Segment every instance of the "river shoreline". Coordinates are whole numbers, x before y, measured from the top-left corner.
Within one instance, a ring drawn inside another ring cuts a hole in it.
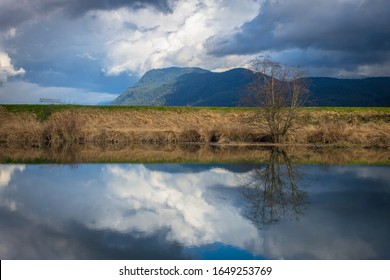
[[[0,163],[33,163],[77,164],[84,163],[267,163],[274,151],[282,153],[293,163],[302,164],[361,164],[390,165],[390,149],[352,147],[339,147],[332,145],[271,145],[251,144],[247,145],[241,144],[237,145],[233,144],[159,143],[116,143],[112,144],[86,143],[87,144],[54,145],[47,147],[32,148],[16,146],[0,146]]]
[[[32,107],[28,105],[0,105],[0,147],[14,146],[35,148],[59,145],[65,143],[76,143],[80,144],[95,143],[102,145],[109,143],[178,143],[229,144],[260,144],[264,145],[273,144],[267,131],[264,121],[258,118],[257,110],[250,108],[205,108],[183,107],[112,107],[68,106],[43,105]],[[287,135],[282,144],[295,145],[322,145],[371,147],[385,149],[390,149],[390,108],[300,108],[292,130]]]

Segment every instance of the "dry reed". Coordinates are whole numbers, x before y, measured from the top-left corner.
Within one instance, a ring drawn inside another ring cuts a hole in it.
[[[315,131],[310,132],[307,136],[307,142],[310,143],[331,144],[336,143],[343,142],[348,140],[348,136],[347,127],[346,123],[339,121],[332,120],[330,121],[323,121]]]
[[[32,113],[26,112],[10,113],[0,106],[0,142],[9,144],[16,142],[32,146],[60,143],[91,142],[111,144],[115,143],[152,143],[199,142],[224,144],[231,143],[265,143],[273,141],[262,127],[255,111],[224,111],[203,109],[196,111],[171,110],[163,111],[150,109],[140,110],[111,110],[96,108],[84,108],[63,110],[53,113],[45,120],[40,120]],[[295,129],[289,132],[286,143],[335,144],[349,144],[390,148],[390,124],[387,113],[364,111],[349,112],[319,111],[306,110],[302,112],[301,116],[296,120]]]
[[[82,121],[79,117],[73,110],[53,114],[48,121],[44,123],[44,127],[42,131],[42,138],[43,142],[47,144],[56,143],[66,142],[75,143],[84,142],[84,137],[82,131]]]

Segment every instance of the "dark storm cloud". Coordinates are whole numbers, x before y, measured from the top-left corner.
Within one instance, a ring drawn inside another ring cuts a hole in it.
[[[64,1],[64,8],[67,13],[72,16],[77,16],[82,15],[89,11],[94,10],[107,10],[114,9],[122,7],[130,7],[136,9],[140,8],[144,8],[150,6],[164,12],[171,12],[171,8],[169,4],[169,0],[145,0],[141,1],[131,0],[83,0],[81,1],[77,0],[72,1]]]
[[[309,2],[305,0],[285,1],[274,1],[270,0],[265,2],[258,16],[250,22],[246,23],[239,32],[229,37],[220,38],[216,37],[209,41],[212,52],[220,55],[236,53],[241,54],[254,53],[265,50],[280,50],[292,48],[313,48],[331,50],[365,51],[370,50],[390,50],[390,18],[387,13],[390,9],[390,2],[386,0],[380,0],[362,1],[359,5],[359,1],[348,1],[344,3],[339,3],[335,0],[329,1],[315,1]]]
[[[109,10],[124,7],[128,7],[134,9],[149,7],[152,7],[165,13],[171,12],[172,8],[170,4],[173,1],[165,0],[147,0],[143,1],[129,0],[48,0],[26,1],[22,2],[5,0],[0,3],[0,30],[5,31],[10,28],[18,25],[23,22],[45,16],[51,13],[59,12],[71,17],[77,17],[94,10]]]
[[[168,231],[161,229],[154,233],[147,236],[130,232],[131,233],[122,233],[107,229],[94,230],[78,223],[71,223],[59,226],[48,223],[44,221],[26,217],[16,212],[0,207],[0,226],[2,230],[0,233],[0,255],[1,259],[50,259],[55,260],[60,259],[138,259],[142,260],[151,259],[188,259],[189,257],[183,251],[183,247],[176,242],[168,241]]]
[[[367,63],[377,62],[389,58],[390,44],[390,1],[384,0],[340,1],[336,0],[326,1],[310,1],[304,0],[286,1],[266,0],[263,5],[257,17],[242,26],[236,33],[229,36],[221,37],[216,36],[208,41],[208,49],[210,53],[219,56],[231,54],[253,54],[266,51],[280,52],[293,49],[306,50],[318,50],[336,53],[353,64],[363,61]],[[343,53],[350,53],[344,58]]]

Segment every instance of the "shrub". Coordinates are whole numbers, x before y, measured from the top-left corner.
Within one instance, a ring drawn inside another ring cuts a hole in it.
[[[43,141],[47,144],[59,142],[79,142],[83,139],[81,131],[82,123],[74,111],[64,111],[64,112],[53,114],[50,118],[46,123],[43,130],[42,135]]]
[[[221,133],[216,130],[212,130],[208,132],[207,138],[208,142],[215,143],[219,142],[221,138]]]
[[[340,142],[347,140],[346,125],[346,124],[340,121],[334,120],[330,120],[332,121],[324,121],[319,125],[318,129],[308,134],[307,139],[308,143],[317,143],[328,144]]]
[[[200,142],[201,140],[201,135],[199,132],[194,129],[190,129],[188,130],[184,130],[181,134],[180,132],[179,138],[179,142]]]

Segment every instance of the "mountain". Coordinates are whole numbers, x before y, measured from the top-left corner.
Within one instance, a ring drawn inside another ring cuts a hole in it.
[[[254,77],[253,72],[249,70],[241,68],[239,68],[220,73],[216,73],[212,72],[200,74],[195,73],[184,75],[178,78],[172,87],[172,92],[165,97],[166,102],[165,105],[176,106],[190,105],[191,106],[223,106],[230,107],[237,106],[242,95],[245,93],[247,85],[253,81]]]
[[[177,82],[178,78],[188,74],[194,74],[211,73],[210,71],[199,68],[189,68],[170,67],[172,68],[158,69],[154,69],[147,72],[144,75],[134,86],[130,87],[116,99],[114,100],[113,105],[165,105],[165,95],[169,95],[172,91],[172,86]]]
[[[310,78],[310,100],[309,102],[315,106],[339,106],[362,107],[386,107],[390,106],[390,77],[380,77],[376,78],[354,79],[319,78]]]
[[[134,86],[130,87],[113,102],[114,105],[154,105],[177,106],[223,106],[228,107],[239,106],[241,98],[248,93],[248,85],[254,81],[254,73],[248,69],[238,68],[220,73],[213,72],[199,68],[183,68],[173,67],[148,71]],[[322,78],[314,77],[309,79],[310,95],[308,102],[308,106],[354,106],[358,107],[377,106],[390,106],[390,78],[386,77],[382,78],[350,79]]]

